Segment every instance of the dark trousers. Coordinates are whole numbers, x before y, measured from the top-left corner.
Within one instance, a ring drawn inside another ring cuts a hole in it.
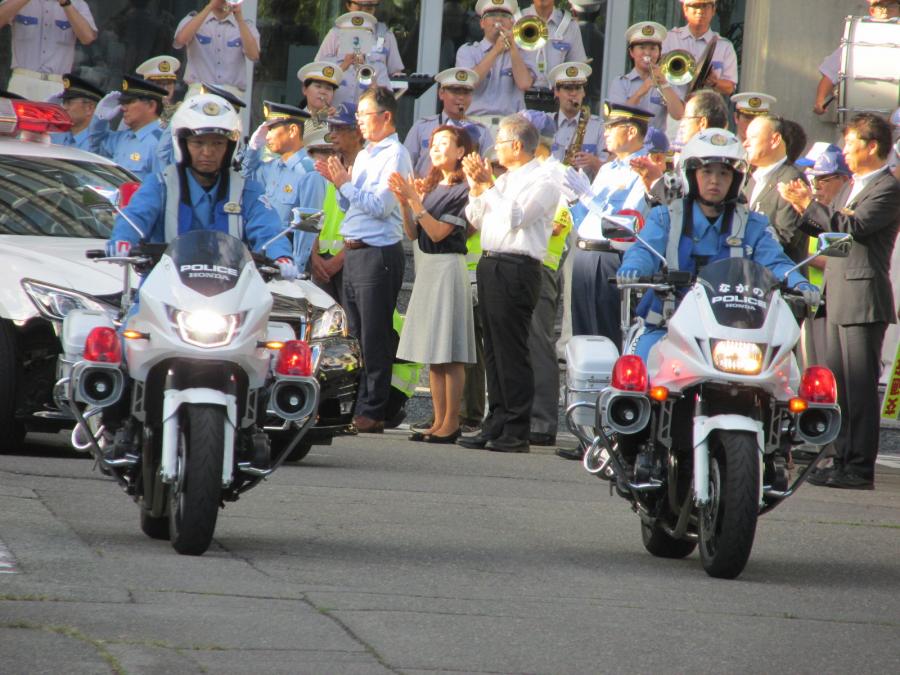
[[[531,432],[556,436],[558,424],[559,390],[559,369],[556,351],[557,338],[555,325],[560,296],[560,282],[561,272],[542,265],[541,273],[542,279],[539,299],[533,313],[528,344],[534,372],[534,398],[531,413]]]
[[[834,443],[836,454],[835,462],[847,471],[869,479],[873,478],[875,462],[879,448],[880,408],[878,389],[881,366],[881,350],[887,323],[877,323],[846,325],[838,325],[828,321],[826,325],[826,364],[835,374],[838,390],[838,403],[841,409],[842,421],[841,430]]]
[[[339,304],[344,307],[343,294],[343,268],[336,273],[325,283],[314,281],[317,286],[326,292]],[[328,259],[334,257],[330,254],[323,254],[322,257]]]
[[[390,246],[361,248],[346,251],[343,269],[343,287],[344,305],[350,333],[359,340],[364,364],[356,405],[356,414],[380,421],[384,419],[391,386],[391,370],[398,344],[398,337],[393,328],[392,317],[402,283],[405,263],[402,244],[398,242]]]
[[[475,426],[480,426],[485,415],[485,373],[484,336],[479,305],[477,301],[477,292],[474,292],[476,302],[473,308],[473,317],[476,351],[476,363],[465,365],[465,383],[462,394],[460,416],[460,421],[465,424]]]
[[[621,332],[620,301],[618,288],[609,283],[609,279],[614,279],[620,264],[619,253],[607,252],[586,251],[576,248],[572,252],[573,260],[571,297],[572,301],[572,334],[604,336],[610,339],[617,347],[621,347]]]
[[[484,346],[488,396],[488,415],[483,426],[483,435],[495,439],[505,434],[525,441],[529,439],[530,415],[534,392],[533,373],[528,346],[531,319],[541,288],[541,262],[528,258],[517,258],[515,262],[484,255],[477,265],[477,283],[481,316],[484,332]]]

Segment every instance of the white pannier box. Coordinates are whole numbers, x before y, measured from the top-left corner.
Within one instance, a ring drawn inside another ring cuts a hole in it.
[[[573,336],[566,345],[566,407],[578,402],[596,403],[600,391],[609,385],[613,366],[619,355],[618,350],[614,343],[606,337],[598,336]],[[595,421],[595,411],[590,408],[579,408],[573,415],[573,421],[580,426],[593,426]]]

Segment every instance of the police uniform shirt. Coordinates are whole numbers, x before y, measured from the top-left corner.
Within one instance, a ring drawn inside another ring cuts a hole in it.
[[[365,55],[366,63],[375,69],[375,82],[380,86],[390,87],[390,74],[401,72],[405,69],[394,34],[383,22],[377,22],[375,43],[370,52]],[[335,108],[346,102],[355,103],[366,89],[357,83],[357,68],[351,65],[346,71],[340,85],[336,91],[332,103]],[[340,65],[345,54],[340,53],[340,29],[332,27],[323,41],[315,57],[314,61],[327,61]]]
[[[69,147],[73,147],[81,150],[90,151],[90,138],[89,127],[87,127],[75,135],[70,131],[59,133],[52,133],[50,136],[53,144]]]
[[[524,92],[517,87],[513,78],[511,57],[508,51],[501,54],[494,62],[490,70],[475,89],[472,102],[467,112],[470,115],[507,115],[525,109]],[[463,44],[457,51],[455,67],[474,69],[494,46],[485,38],[479,42]],[[532,76],[536,75],[535,57],[534,52],[520,51],[521,55]]]
[[[70,72],[73,66],[76,40],[75,33],[63,7],[60,7],[57,0],[30,0],[12,20],[11,26],[12,36],[12,68],[22,68],[44,73],[50,73],[59,75]],[[95,21],[85,0],[72,0],[72,7],[84,17],[93,30],[97,31]]]
[[[578,126],[580,114],[570,118],[566,117],[563,113],[558,111],[554,116],[557,129],[551,149],[551,155],[561,162],[565,157],[566,151],[572,141]],[[604,126],[602,121],[597,115],[591,115],[585,129],[582,151],[596,155],[600,157],[605,151]]]
[[[101,120],[95,116],[89,126],[90,145],[93,152],[109,158],[136,175],[141,181],[160,170],[157,158],[157,147],[163,134],[158,118],[136,131],[129,129],[111,131],[109,121]]]
[[[587,58],[583,44],[581,32],[579,25],[569,13],[555,7],[547,23],[549,38],[546,45],[535,52],[535,63],[537,70],[537,78],[534,85],[540,87],[551,88],[546,75],[556,66],[566,61],[586,62]],[[522,16],[537,16],[536,10],[531,6],[521,12]]]
[[[737,58],[735,50],[731,42],[709,29],[703,36],[696,38],[691,34],[687,25],[669,30],[662,46],[662,54],[679,49],[687,51],[697,59],[701,56],[712,38],[718,36],[711,63],[711,70],[717,77],[737,84],[738,80]],[[683,99],[689,85],[674,88]]]
[[[623,209],[634,209],[643,213],[647,210],[644,187],[639,175],[630,166],[630,161],[637,157],[646,155],[647,151],[643,149],[622,159],[616,158],[601,166],[592,184],[592,192],[594,196],[591,202],[592,207],[605,214],[614,213]],[[581,205],[580,204],[573,208],[573,217]]]
[[[189,84],[204,83],[233,86],[242,91],[247,90],[246,67],[246,57],[243,50],[243,43],[236,17],[230,13],[222,20],[217,19],[211,12],[186,47],[187,61],[184,77],[184,81]],[[191,12],[181,20],[175,31],[176,36],[188,22],[195,16],[197,12]],[[259,40],[259,32],[252,21],[244,20],[258,44]]]
[[[607,95],[607,100],[612,103],[624,105],[630,105],[627,100],[638,91],[644,82],[642,75],[635,68],[627,74],[616,78],[610,86]],[[656,87],[653,87],[633,106],[654,113],[653,117],[648,125],[666,132],[667,123],[667,109],[664,98]]]
[[[442,114],[423,117],[413,125],[403,143],[410,155],[416,176],[425,176],[432,168],[429,151],[429,144],[432,132],[437,126],[448,125],[465,129],[480,154],[485,157],[493,144],[493,140],[490,130],[484,125],[473,120],[455,120]]]

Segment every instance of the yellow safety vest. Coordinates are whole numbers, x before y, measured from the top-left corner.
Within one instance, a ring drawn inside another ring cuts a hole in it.
[[[322,207],[324,214],[323,225],[318,237],[319,243],[318,253],[335,255],[343,249],[342,237],[340,233],[340,226],[345,215],[338,205],[335,186],[327,181],[325,196]]]
[[[421,375],[422,368],[422,364],[410,362],[401,362],[395,361],[392,366],[391,386],[404,394],[409,398],[413,396]],[[393,316],[393,327],[398,336],[401,332],[406,318],[395,309]]]
[[[824,284],[824,277],[823,270],[815,267],[811,265],[807,265],[807,272],[810,283],[816,286],[820,289],[822,289]],[[817,251],[817,239],[810,236],[808,250],[811,255]]]
[[[480,230],[475,230],[475,232],[466,240],[467,252],[465,257],[468,270],[475,271],[479,260],[482,255],[482,250],[480,238]]]
[[[568,207],[561,204],[558,209],[554,218],[554,225],[558,224],[562,225],[562,229],[559,234],[550,237],[548,244],[548,250],[543,261],[545,266],[554,271],[558,270],[564,251],[567,237],[573,226],[573,220]]]

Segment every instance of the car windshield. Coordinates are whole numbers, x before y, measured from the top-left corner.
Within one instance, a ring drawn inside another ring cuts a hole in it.
[[[91,209],[83,205],[81,188],[88,185],[109,188],[116,188],[131,178],[125,171],[113,165],[39,157],[1,155],[0,160],[0,235],[19,235],[108,239],[113,224],[114,212],[110,209]]]

